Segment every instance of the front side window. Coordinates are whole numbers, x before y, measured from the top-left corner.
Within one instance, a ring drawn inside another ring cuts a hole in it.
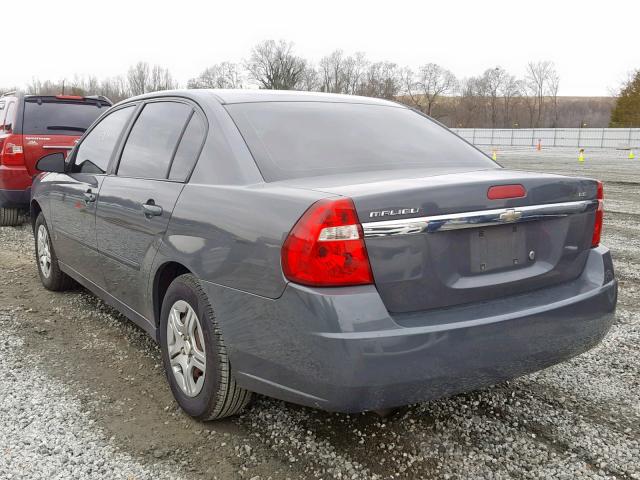
[[[111,113],[104,118],[91,130],[78,147],[72,171],[84,173],[103,174],[105,173],[117,142],[134,109],[133,104],[115,111]]]
[[[154,102],[146,105],[140,114],[131,131],[124,147],[118,168],[117,175],[131,177],[155,179],[166,179],[170,163],[185,125],[192,111],[190,106],[182,103],[172,102]]]

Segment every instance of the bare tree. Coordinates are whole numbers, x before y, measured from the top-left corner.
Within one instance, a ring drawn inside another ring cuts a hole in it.
[[[169,70],[158,65],[151,66],[146,62],[139,62],[130,68],[127,75],[128,87],[128,91],[133,96],[155,91],[166,90],[177,88],[177,82],[175,82]]]
[[[369,63],[364,53],[357,51],[355,55],[347,57],[345,61],[344,75],[345,89],[345,93],[355,95],[360,94],[360,93]]]
[[[486,94],[489,111],[489,115],[491,128],[495,128],[497,126],[498,118],[499,102],[503,87],[507,74],[507,72],[501,67],[486,69],[482,76],[482,82],[484,85],[484,90]]]
[[[506,128],[512,128],[512,122],[513,110],[517,101],[517,99],[521,93],[521,86],[514,76],[507,73],[504,78],[501,88],[500,93],[503,105],[503,126]]]
[[[553,62],[547,61],[539,61],[537,62],[529,62],[527,69],[526,80],[529,91],[536,99],[536,111],[535,122],[532,126],[537,128],[541,125],[544,116],[545,102],[545,98],[548,93],[551,77],[556,74]]]
[[[550,74],[549,79],[549,83],[548,92],[551,99],[553,110],[553,115],[551,123],[551,128],[557,128],[558,124],[559,114],[558,95],[559,87],[559,77],[556,71],[554,69]]]
[[[433,108],[439,97],[453,92],[457,83],[456,77],[449,71],[434,63],[429,63],[422,66],[415,75],[410,69],[405,69],[403,73],[403,81],[405,90],[411,101],[415,106],[431,116],[433,112]]]
[[[332,93],[346,93],[346,80],[345,75],[346,61],[342,50],[336,50],[329,55],[321,58],[319,64],[319,73],[322,84],[322,91]]]
[[[288,43],[283,40],[276,42],[273,40],[267,40],[255,46],[252,50],[250,60],[245,64],[251,78],[262,88],[267,89],[281,89],[285,90],[298,88],[303,77],[306,67],[306,60],[293,54],[293,43]]]
[[[205,69],[199,76],[188,81],[187,88],[215,88],[238,89],[243,88],[244,77],[240,65],[230,62],[221,62]]]
[[[158,65],[154,65],[151,70],[150,81],[147,91],[151,92],[165,90],[169,90],[177,88],[178,84],[173,78],[169,70]]]
[[[383,98],[393,100],[397,97],[401,89],[401,76],[399,68],[395,63],[389,62],[377,62],[369,65],[366,73],[366,77],[359,93],[366,96]]]
[[[122,76],[115,76],[117,77],[106,78],[101,81],[98,93],[105,96],[114,102],[118,102],[129,97],[130,95],[125,78]]]
[[[147,87],[150,80],[150,68],[148,63],[144,62],[139,62],[134,66],[130,67],[127,74],[128,88],[130,94],[134,96],[143,94],[147,92]]]
[[[482,124],[482,120],[484,116],[484,107],[486,106],[485,95],[485,86],[482,77],[470,77],[459,82],[456,93],[458,98],[455,104],[454,123],[459,127],[474,127]]]
[[[522,98],[526,107],[527,112],[529,121],[527,127],[536,127],[536,114],[539,110],[538,103],[538,99],[537,92],[535,86],[525,80],[521,80],[521,90]]]
[[[307,64],[302,74],[299,84],[298,89],[306,91],[321,91],[321,84],[320,75],[318,71],[312,66],[314,65]]]

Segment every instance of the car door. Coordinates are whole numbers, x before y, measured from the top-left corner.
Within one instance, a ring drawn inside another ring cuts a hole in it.
[[[109,292],[128,307],[143,316],[146,297],[146,290],[149,271],[160,242],[167,228],[174,206],[183,187],[186,176],[172,172],[172,166],[175,162],[175,170],[183,164],[184,148],[179,148],[181,138],[187,137],[195,121],[200,118],[200,114],[195,115],[194,107],[189,103],[181,101],[156,100],[145,103],[133,125],[121,150],[119,162],[116,169],[103,182],[97,204],[96,222],[98,250],[103,255],[105,280]]]
[[[50,205],[52,214],[55,246],[59,259],[66,265],[100,286],[104,286],[101,266],[97,250],[95,216],[96,204],[100,188],[119,140],[135,109],[132,104],[109,113],[100,120],[82,140],[69,157],[68,173],[60,176],[50,197]]]

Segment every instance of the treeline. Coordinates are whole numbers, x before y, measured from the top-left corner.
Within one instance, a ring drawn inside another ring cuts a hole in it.
[[[467,78],[457,78],[453,72],[435,63],[426,63],[414,69],[388,61],[370,61],[364,53],[346,54],[339,49],[323,57],[316,63],[297,55],[292,42],[267,40],[253,47],[247,59],[243,63],[223,62],[211,66],[187,82],[186,88],[245,88],[288,89],[360,95],[383,98],[408,104],[438,119],[449,126],[460,127],[494,127],[499,128],[607,126],[614,100],[608,98],[592,99],[558,97],[560,79],[553,63],[549,61],[528,62],[524,78],[518,78],[499,66],[487,69],[478,75]],[[130,68],[125,75],[102,79],[94,77],[79,77],[61,82],[35,80],[25,88],[27,92],[38,94],[57,94],[63,92],[70,94],[102,94],[116,102],[138,94],[181,87],[169,70],[161,66],[140,62]]]

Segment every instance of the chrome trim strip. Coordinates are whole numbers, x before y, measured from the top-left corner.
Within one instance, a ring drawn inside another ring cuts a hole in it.
[[[426,217],[411,218],[367,223],[362,224],[365,238],[422,233],[432,233],[451,230],[484,227],[563,217],[596,209],[598,202],[597,200],[578,201],[487,210]]]
[[[73,146],[60,146],[50,145],[46,145],[41,148],[46,149],[62,149],[69,150],[73,149]]]

